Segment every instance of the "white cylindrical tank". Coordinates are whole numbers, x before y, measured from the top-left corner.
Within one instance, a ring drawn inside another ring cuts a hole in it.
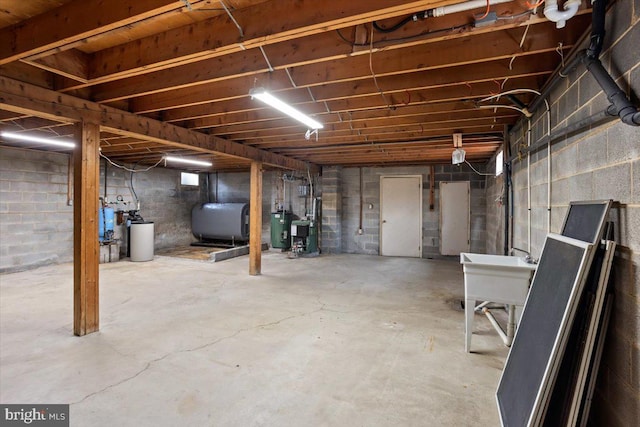
[[[132,222],[130,226],[130,260],[136,262],[149,261],[153,260],[154,254],[154,222]]]

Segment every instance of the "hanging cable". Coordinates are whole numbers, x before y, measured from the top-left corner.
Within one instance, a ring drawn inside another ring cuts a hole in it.
[[[388,102],[384,93],[378,84],[376,75],[373,69],[372,61],[373,49],[373,26],[371,27],[370,38],[369,61],[370,70],[376,87],[381,95],[383,100],[387,107],[387,108],[391,109],[391,108]]]
[[[561,70],[559,70],[558,75],[559,73],[560,77],[565,78],[568,76],[562,73],[562,72],[565,68],[565,61],[563,49],[563,43],[559,42],[558,46],[555,50],[561,58]]]
[[[527,6],[530,10],[533,9],[534,9],[542,5],[545,1],[546,0],[541,0],[534,4],[532,4],[528,1],[525,2]]]
[[[476,21],[480,21],[487,17],[489,15],[490,9],[490,0],[487,0],[486,3],[487,5],[485,14],[481,16],[482,17],[476,19]]]
[[[527,24],[519,45],[520,50],[522,51],[522,48],[526,39],[530,26],[530,24]],[[509,63],[509,69],[512,70],[512,66],[514,61],[516,57],[516,55],[513,55]]]
[[[482,109],[488,109],[505,108],[514,110],[518,111],[523,114],[527,117],[531,117],[531,113],[528,110],[519,108],[511,105],[503,105],[499,104],[501,105],[480,105],[475,108]]]
[[[466,160],[465,159],[465,163],[477,174],[481,176],[492,176],[495,174],[489,173],[482,173],[478,171]]]
[[[161,159],[153,165],[148,167],[149,168],[137,170],[128,168],[122,165],[120,165],[114,162],[106,156],[100,152],[100,157],[104,158],[107,162],[115,167],[125,170],[132,173],[145,172],[150,170],[158,166],[163,161],[163,157],[159,158]]]
[[[381,27],[374,21],[372,24],[376,31],[384,33],[391,33],[396,31],[408,23],[412,21],[417,21],[419,17],[415,14],[406,17],[391,27],[387,28]]]
[[[507,95],[512,94],[524,93],[526,92],[533,93],[540,96],[540,92],[536,90],[527,88],[522,88],[520,89],[515,89],[499,93],[500,94],[493,95],[480,100],[477,102],[484,102]]]
[[[130,186],[132,194],[134,197],[137,205],[139,202],[139,200],[136,192],[134,188],[133,180],[134,172],[133,170],[130,170]]]

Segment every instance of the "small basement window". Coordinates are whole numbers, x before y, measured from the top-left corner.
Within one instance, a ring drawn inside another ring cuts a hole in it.
[[[501,151],[497,154],[496,159],[496,169],[495,167],[496,172],[495,175],[498,176],[502,174],[503,172],[504,164],[504,160],[503,151]]]
[[[195,173],[193,173],[181,172],[181,185],[186,186],[199,186],[199,175]]]

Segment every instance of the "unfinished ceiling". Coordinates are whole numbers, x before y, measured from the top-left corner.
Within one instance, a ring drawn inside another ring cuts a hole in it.
[[[276,161],[265,163],[294,168],[304,162],[320,165],[362,165],[450,163],[453,133],[462,133],[468,161],[486,161],[502,143],[504,130],[523,115],[519,110],[535,96],[530,90],[539,90],[588,28],[592,17],[586,1],[561,30],[543,16],[542,9],[522,0],[508,1],[436,17],[426,12],[440,6],[462,3],[458,0],[399,1],[391,0],[312,1],[308,0],[171,0],[103,1],[98,0],[4,0],[0,15],[0,127],[5,130],[33,130],[63,136],[72,136],[73,123],[82,119],[63,106],[100,113],[102,153],[115,161],[145,165],[156,163],[165,153],[211,159],[214,170],[246,169],[255,156],[278,159],[291,158],[291,163]],[[305,139],[306,128],[247,95],[253,87],[265,87],[325,125],[317,134]],[[136,128],[112,124],[119,117],[138,122]],[[518,90],[513,97],[486,98],[510,90]]]

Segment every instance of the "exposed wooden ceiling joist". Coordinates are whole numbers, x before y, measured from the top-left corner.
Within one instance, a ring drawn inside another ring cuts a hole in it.
[[[82,40],[90,36],[128,25],[152,16],[171,10],[180,9],[186,5],[178,0],[164,0],[110,1],[108,7],[104,7],[104,2],[100,0],[84,0],[67,3],[53,10],[5,28],[0,31],[0,64],[5,64],[17,60],[55,50],[65,50],[80,44]]]
[[[485,98],[510,89],[539,90],[585,32],[590,22],[588,1],[561,31],[545,19],[540,9],[531,10],[523,0],[491,5],[487,16],[485,6],[442,16],[425,16],[425,10],[464,0],[354,0],[342,3],[325,0],[235,0],[226,2],[230,15],[214,0],[143,0],[133,3],[115,0],[107,8],[101,0],[41,0],[28,6],[9,3],[6,20],[0,22],[0,74],[30,93],[7,93],[0,85],[0,122],[6,127],[43,132],[69,133],[69,123],[82,119],[101,122],[101,146],[117,161],[154,162],[164,153],[201,153],[229,171],[247,168],[251,159],[268,159],[281,167],[304,168],[307,161],[316,164],[369,165],[450,162],[452,132],[461,132],[469,142],[468,160],[485,161],[501,146],[504,125],[514,124],[522,114],[510,108],[530,103],[534,95],[526,92],[489,101]],[[304,138],[306,128],[247,96],[254,86],[263,86],[325,124],[317,137]],[[34,87],[47,91],[30,99]],[[509,108],[482,109],[501,104]]]

